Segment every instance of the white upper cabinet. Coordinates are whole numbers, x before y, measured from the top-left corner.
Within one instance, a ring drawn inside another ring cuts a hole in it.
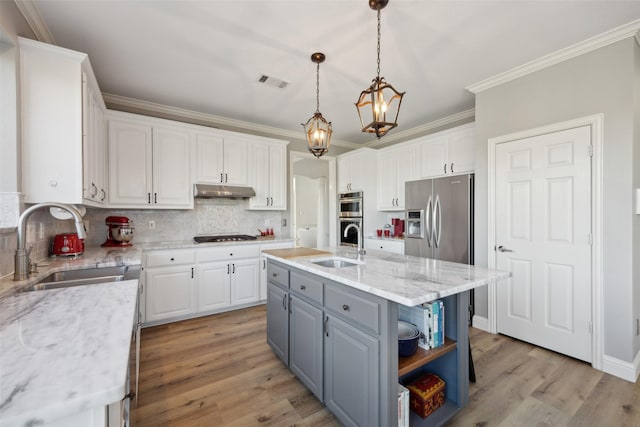
[[[418,157],[420,166],[418,178],[429,178],[437,176],[466,173],[474,171],[475,165],[475,155],[474,124],[470,124],[461,126],[452,130],[439,133],[420,140]]]
[[[124,113],[109,112],[108,125],[109,173],[109,207],[161,208],[193,208],[190,162],[191,158],[191,131],[182,127],[167,125],[155,119]]]
[[[338,187],[339,192],[363,191],[371,188],[375,188],[375,183],[367,182],[368,171],[371,170],[375,171],[376,165],[376,151],[367,148],[352,151],[338,156],[337,161]]]
[[[26,203],[36,203],[49,201],[100,206],[106,197],[104,166],[104,103],[87,55],[55,46],[19,37],[20,71],[22,187]]]
[[[271,141],[257,140],[249,143],[249,185],[254,188],[256,195],[250,199],[250,209],[261,210],[287,210],[287,151],[286,147],[289,142],[276,140]]]
[[[195,138],[196,144],[196,157],[195,161],[196,169],[196,182],[201,183],[225,184],[234,185],[247,185],[248,180],[247,169],[247,155],[248,145],[247,140],[241,137],[230,136],[224,133],[222,134],[215,130],[209,131],[198,131]]]
[[[404,210],[405,202],[405,196],[404,192],[405,182],[415,179],[415,167],[416,147],[412,144],[404,144],[379,150],[377,155],[378,169],[378,195],[377,193],[378,210],[389,211],[397,211]]]

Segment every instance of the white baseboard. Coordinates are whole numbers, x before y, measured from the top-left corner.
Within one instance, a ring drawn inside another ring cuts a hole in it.
[[[486,332],[489,332],[489,325],[488,318],[479,316],[478,315],[474,315],[472,319],[472,326],[478,329],[482,330]]]
[[[637,382],[640,371],[640,352],[638,352],[632,362],[626,362],[610,356],[604,355],[603,358],[603,364],[602,371],[633,383]]]

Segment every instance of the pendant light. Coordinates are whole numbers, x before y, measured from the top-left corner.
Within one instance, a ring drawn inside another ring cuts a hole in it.
[[[388,4],[388,0],[369,0],[370,9],[377,10],[377,75],[372,81],[372,85],[362,92],[356,104],[363,132],[368,133],[375,133],[377,138],[381,138],[389,131],[397,126],[397,120],[400,108],[401,102],[405,92],[400,93],[385,81],[384,77],[380,77],[380,34],[381,10]]]
[[[317,158],[319,158],[328,152],[331,140],[332,132],[332,127],[331,122],[327,122],[319,111],[319,71],[320,63],[324,62],[325,56],[323,53],[317,52],[311,55],[311,61],[317,64],[316,71],[316,110],[312,117],[307,122],[302,125],[304,128],[309,151]]]

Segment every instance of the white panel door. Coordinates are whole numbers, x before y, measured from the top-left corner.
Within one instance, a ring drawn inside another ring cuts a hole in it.
[[[248,181],[248,168],[247,155],[248,145],[246,140],[224,136],[224,183],[234,185],[247,185]]]
[[[213,134],[198,133],[196,136],[196,157],[195,161],[196,171],[196,181],[199,183],[219,183],[224,182],[224,161],[223,152],[224,142],[221,136]]]
[[[205,263],[198,265],[198,293],[197,308],[198,312],[202,312],[216,309],[225,308],[231,305],[230,278],[231,271],[229,262],[222,261],[220,262]]]
[[[590,126],[576,128],[500,144],[496,146],[496,264],[498,269],[512,271],[512,276],[508,283],[497,285],[497,324],[498,332],[586,361],[591,361],[591,252],[590,237],[591,210],[590,203],[591,187]]]
[[[259,287],[259,259],[255,258],[250,259],[235,261],[231,263],[231,304],[236,305],[257,302],[260,296]]]
[[[287,157],[286,152],[286,146],[274,144],[270,146],[269,157],[270,198],[270,207],[273,209],[286,210],[287,206],[287,168],[286,161]]]

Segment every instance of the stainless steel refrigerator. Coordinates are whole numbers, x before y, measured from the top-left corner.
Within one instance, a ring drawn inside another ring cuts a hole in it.
[[[473,264],[473,196],[474,174],[454,176],[406,182],[405,187],[405,205],[406,209],[405,236],[405,254],[410,255],[468,264]]]

